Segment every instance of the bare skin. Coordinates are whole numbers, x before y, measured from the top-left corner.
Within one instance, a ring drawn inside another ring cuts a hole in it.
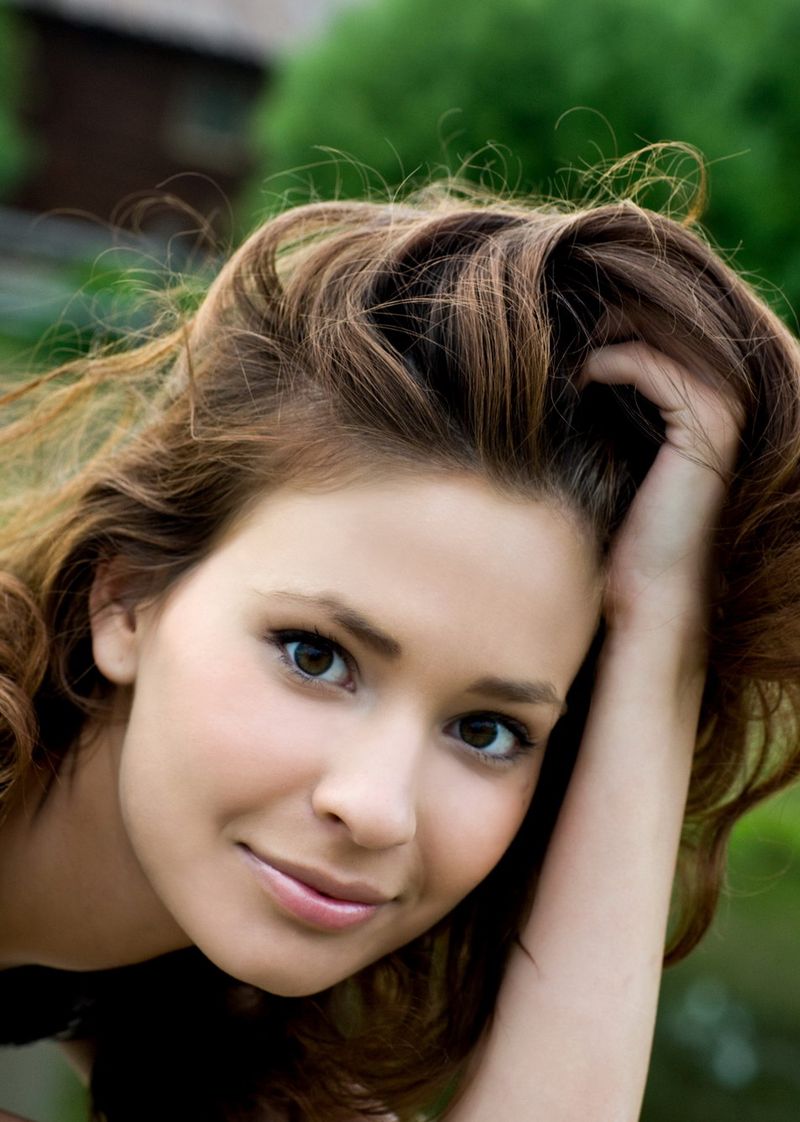
[[[579,760],[547,856],[533,912],[512,957],[499,999],[496,1019],[467,1088],[448,1116],[453,1122],[489,1122],[501,1087],[507,1117],[545,1119],[549,1122],[632,1122],[639,1117],[652,1039],[670,894],[705,673],[704,628],[707,614],[708,544],[735,463],[739,429],[738,408],[679,365],[641,344],[624,344],[599,351],[587,365],[586,379],[612,384],[631,383],[660,408],[667,424],[666,439],[619,535],[609,571],[605,610],[609,630]]]
[[[546,739],[597,626],[601,591],[595,555],[575,518],[535,500],[503,497],[482,480],[450,475],[350,485],[326,494],[285,490],[268,494],[209,557],[174,585],[162,602],[130,608],[112,571],[98,574],[93,630],[95,663],[118,690],[120,718],[98,729],[33,821],[22,819],[0,849],[16,875],[3,878],[5,928],[0,934],[0,958],[79,969],[121,965],[194,943],[226,973],[271,992],[300,995],[324,989],[425,931],[485,877],[516,835],[535,787]],[[296,914],[281,887],[292,872],[332,895],[367,894],[373,907],[343,926],[326,927]]]
[[[507,1117],[540,1117],[550,1122],[634,1122],[639,1114],[652,1036],[669,899],[705,672],[704,630],[707,611],[708,537],[718,515],[736,455],[739,427],[735,407],[691,372],[639,343],[604,348],[587,363],[585,377],[596,382],[633,384],[661,409],[667,424],[666,439],[618,537],[608,575],[603,608],[608,626],[592,707],[577,767],[548,853],[534,909],[510,961],[492,1027],[466,1087],[447,1115],[454,1122],[488,1122],[495,1117],[499,1087]],[[565,685],[581,644],[565,658],[558,685]],[[165,942],[180,936],[165,920],[158,929]]]

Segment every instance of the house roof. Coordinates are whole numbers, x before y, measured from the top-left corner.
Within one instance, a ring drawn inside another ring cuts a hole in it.
[[[334,12],[353,0],[13,0],[17,7],[49,13],[75,22],[90,24],[120,32],[148,37],[215,54],[230,55],[255,62],[262,62],[289,47],[320,32]]]

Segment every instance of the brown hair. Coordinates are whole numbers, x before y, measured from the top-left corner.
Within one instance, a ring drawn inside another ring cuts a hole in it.
[[[405,204],[329,203],[290,210],[259,228],[225,266],[193,322],[129,353],[93,356],[6,395],[2,450],[11,480],[0,546],[0,762],[7,806],[32,768],[57,768],[89,712],[100,711],[108,689],[90,658],[88,594],[98,563],[121,554],[140,596],[156,596],[203,557],[253,498],[287,481],[323,489],[365,472],[468,470],[528,496],[554,496],[578,513],[603,553],[656,453],[663,431],[659,414],[625,387],[576,389],[576,378],[592,347],[635,337],[725,383],[746,409],[741,455],[714,541],[717,577],[709,626],[710,659],[682,850],[670,958],[688,953],[710,923],[720,887],[726,841],[736,817],[797,774],[800,661],[800,368],[796,343],[776,316],[694,231],[627,201],[578,210],[511,203],[431,189]],[[332,1121],[389,1106],[405,1119],[433,1103],[457,1074],[490,1018],[507,951],[518,931],[583,728],[600,635],[571,689],[569,712],[557,727],[531,811],[508,853],[485,881],[435,929],[361,974],[312,999],[279,999],[234,983],[197,958],[159,972],[152,988],[140,984],[103,1027],[94,1084],[96,1106],[111,1120],[191,1116],[189,1094],[198,1093],[197,1117],[248,1118],[261,1100],[289,1116]],[[35,455],[47,457],[39,481],[30,478]],[[191,1065],[188,1081],[175,1075],[181,1062]]]

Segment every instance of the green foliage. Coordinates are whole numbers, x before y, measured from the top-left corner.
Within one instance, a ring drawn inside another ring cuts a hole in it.
[[[72,360],[93,349],[133,345],[151,338],[159,329],[168,330],[191,315],[204,297],[216,266],[215,259],[196,263],[193,271],[180,272],[132,250],[111,249],[94,257],[77,256],[57,264],[51,262],[20,284],[21,294],[16,297],[0,284],[0,378],[53,367]]]
[[[654,1052],[641,1122],[763,1122],[785,1122],[796,1117],[800,1086],[800,975],[794,967],[800,911],[800,789],[796,788],[778,796],[737,824],[731,851],[728,889],[712,930],[696,953],[664,977]]]
[[[283,64],[260,108],[255,127],[262,155],[259,202],[262,212],[276,196],[351,195],[444,171],[461,172],[492,185],[559,195],[583,190],[573,172],[657,141],[678,140],[699,147],[712,167],[712,196],[706,219],[719,245],[736,255],[737,263],[783,285],[790,297],[800,302],[800,226],[794,218],[795,183],[800,171],[800,147],[796,142],[796,118],[800,100],[800,68],[796,63],[800,9],[793,0],[739,0],[674,0],[669,4],[641,4],[639,0],[493,0],[375,0],[344,11],[328,36]]]
[[[31,145],[24,135],[19,123],[19,108],[25,90],[24,82],[26,50],[26,42],[19,22],[0,1],[0,198],[7,195],[27,166],[31,155]]]

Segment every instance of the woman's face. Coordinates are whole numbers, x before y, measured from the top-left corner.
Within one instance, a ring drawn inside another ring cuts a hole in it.
[[[97,665],[111,680],[134,687],[129,718],[119,754],[119,799],[128,836],[151,887],[187,937],[223,970],[256,986],[288,996],[316,992],[352,974],[431,927],[489,873],[511,842],[530,804],[546,741],[597,625],[601,590],[591,548],[566,512],[540,502],[509,499],[476,479],[450,475],[351,485],[324,494],[282,490],[265,497],[208,558],[182,578],[156,607],[102,611],[94,622]]]

